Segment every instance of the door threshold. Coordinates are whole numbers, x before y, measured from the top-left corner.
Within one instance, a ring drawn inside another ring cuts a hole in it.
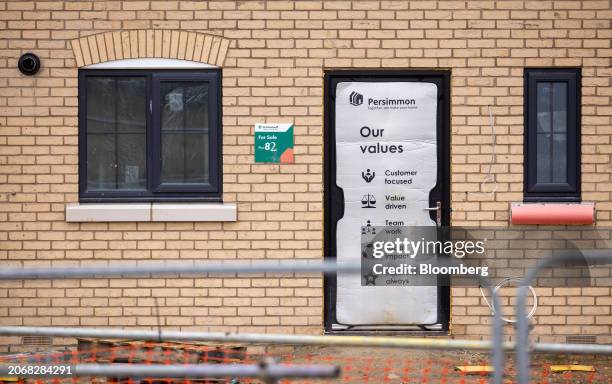
[[[444,328],[442,324],[436,324],[420,326],[418,325],[412,325],[408,326],[404,325],[369,325],[349,326],[337,324],[333,324],[331,330],[325,330],[323,334],[330,335],[357,335],[400,336],[446,336],[450,335],[449,330]]]

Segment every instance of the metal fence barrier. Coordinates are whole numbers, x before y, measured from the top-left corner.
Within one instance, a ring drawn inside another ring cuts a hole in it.
[[[110,328],[33,327],[23,326],[0,326],[0,336],[16,336],[33,335],[80,338],[123,339],[158,341],[200,341],[224,343],[237,343],[271,345],[295,345],[357,347],[410,349],[441,350],[458,350],[491,351],[494,345],[493,341],[479,340],[402,337],[366,336],[345,335],[347,336],[319,335],[272,334],[217,332],[195,332],[185,331],[116,329]],[[612,345],[592,344],[532,343],[527,349],[534,352],[542,352],[572,354],[612,354]],[[508,341],[500,344],[504,351],[512,351],[518,349],[518,343]]]
[[[519,288],[519,295],[517,300],[518,338],[517,343],[503,342],[503,325],[498,297],[489,281],[481,280],[480,285],[488,289],[492,300],[493,312],[492,341],[365,336],[324,336],[272,334],[247,334],[163,331],[81,328],[35,327],[0,327],[0,335],[40,335],[70,337],[127,338],[145,340],[179,340],[265,344],[345,346],[429,349],[461,349],[483,351],[491,351],[494,370],[493,382],[497,384],[503,382],[504,350],[517,350],[520,383],[528,383],[524,379],[530,375],[524,364],[529,362],[528,352],[587,353],[612,354],[612,345],[605,345],[538,343],[528,346],[528,323],[524,306],[527,287],[538,271],[557,262],[547,260],[528,274]],[[0,280],[23,279],[97,278],[115,276],[186,275],[217,274],[254,274],[317,273],[327,274],[346,273],[361,273],[361,263],[344,263],[329,261],[308,261],[284,260],[272,262],[266,261],[242,262],[164,262],[128,264],[124,263],[104,266],[45,268],[5,268],[0,271]],[[601,263],[612,260],[604,255],[601,259]]]
[[[562,252],[540,261],[536,266],[528,270],[519,287],[517,294],[517,348],[516,350],[518,371],[517,376],[519,384],[528,384],[530,380],[529,331],[530,331],[529,320],[526,313],[525,305],[529,287],[541,271],[547,268],[564,265],[573,266],[582,266],[587,263],[592,266],[612,263],[612,252],[609,250],[590,250],[588,251],[574,251]],[[565,349],[569,352],[573,349],[569,345],[565,345]],[[612,345],[606,345],[604,350],[612,350]],[[581,349],[588,349],[583,346]],[[611,353],[609,352],[598,352],[601,353]]]
[[[338,367],[329,365],[291,365],[269,364],[264,362],[260,364],[177,364],[173,365],[147,364],[79,364],[70,367],[70,374],[64,377],[129,377],[196,378],[255,378],[267,383],[276,383],[282,379],[311,378],[335,378],[339,376],[340,371]],[[9,371],[6,366],[0,366],[0,374],[5,374]],[[35,375],[26,375],[28,377],[38,377]]]
[[[131,263],[116,263],[112,265],[100,266],[70,267],[26,268],[6,267],[0,270],[0,280],[31,279],[60,279],[83,278],[100,278],[116,276],[146,276],[151,274],[156,275],[173,275],[178,274],[188,276],[207,274],[256,274],[269,273],[274,274],[297,273],[320,273],[325,274],[348,273],[361,273],[361,263],[348,262],[320,261],[282,260],[284,261],[222,262],[153,262]]]
[[[353,262],[340,262],[324,260],[309,261],[289,260],[281,261],[227,262],[153,262],[130,264],[126,263],[104,266],[44,268],[6,268],[0,272],[0,280],[13,279],[55,279],[78,278],[99,278],[109,276],[137,276],[178,274],[183,275],[218,274],[234,274],[238,273],[253,274],[268,273],[272,274],[293,273],[319,273],[326,274],[349,273],[361,273],[361,264]],[[419,348],[464,349],[481,349],[491,350],[493,365],[495,367],[493,383],[501,384],[503,379],[504,354],[503,339],[503,324],[498,296],[487,277],[477,277],[481,286],[488,289],[493,307],[492,342],[475,342],[467,340],[404,339],[402,348],[406,348],[410,345]],[[359,340],[357,345],[366,346],[376,346],[377,341],[371,338],[355,339],[352,335],[353,340]],[[380,346],[392,346],[395,339],[378,340]],[[281,341],[283,335],[273,335],[279,344],[288,344]],[[266,335],[257,335],[256,338],[261,340]],[[208,340],[213,340],[214,336],[209,334]]]

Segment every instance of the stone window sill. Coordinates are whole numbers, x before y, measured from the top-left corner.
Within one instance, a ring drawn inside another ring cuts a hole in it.
[[[237,208],[235,203],[117,203],[94,203],[90,204],[68,203],[66,209],[66,222],[233,222],[237,221]]]

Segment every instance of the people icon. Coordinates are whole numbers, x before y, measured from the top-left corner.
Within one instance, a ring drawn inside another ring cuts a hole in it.
[[[365,226],[362,226],[362,235],[371,234],[371,235],[375,235],[376,233],[376,228],[372,226],[370,219],[369,221],[368,219]]]
[[[368,169],[364,172],[362,172],[362,178],[368,183],[369,183],[373,180],[375,176],[375,172],[373,172],[369,169]]]

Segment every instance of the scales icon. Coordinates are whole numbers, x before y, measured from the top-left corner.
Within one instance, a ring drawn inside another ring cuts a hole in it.
[[[374,195],[367,193],[369,194],[363,195],[363,196],[361,200],[362,206],[362,208],[375,208],[376,200],[374,196]]]

